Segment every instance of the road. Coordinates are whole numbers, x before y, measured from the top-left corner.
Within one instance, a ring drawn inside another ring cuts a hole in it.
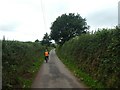
[[[83,83],[78,82],[78,81],[74,76],[66,67],[58,58],[55,52],[55,50],[51,50],[50,53],[49,59],[48,63],[46,63],[44,62],[39,71],[31,87],[34,88],[86,88],[85,85],[81,84]]]

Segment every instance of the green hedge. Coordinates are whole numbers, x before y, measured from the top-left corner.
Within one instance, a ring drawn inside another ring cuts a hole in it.
[[[61,59],[62,57],[63,61],[68,63],[70,62],[75,64],[76,66],[77,69],[78,67],[77,73],[81,72],[81,71],[88,74],[88,76],[92,77],[92,79],[98,82],[102,83],[101,87],[117,87],[115,88],[120,87],[120,29],[117,28],[113,29],[107,29],[99,30],[93,34],[87,33],[89,34],[84,34],[78,37],[76,37],[72,39],[67,42],[61,47],[58,48],[57,52]],[[94,86],[92,87],[96,87],[98,86]]]
[[[7,41],[3,40],[2,45],[2,87],[5,89],[7,89],[11,87],[12,88],[27,88],[31,86],[32,82],[33,78],[34,80],[35,75],[38,70],[40,66],[43,62],[43,54],[45,49],[41,44],[33,42],[27,42],[11,41]]]

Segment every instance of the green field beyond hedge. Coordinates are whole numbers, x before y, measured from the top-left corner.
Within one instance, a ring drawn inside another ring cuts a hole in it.
[[[111,88],[111,87],[115,88],[119,87],[120,89],[120,29],[118,29],[117,27],[114,29],[106,29],[100,30],[94,33],[90,34],[91,33],[80,35],[82,36],[76,37],[66,42],[64,45],[57,48],[57,53],[61,60],[68,66],[70,70],[72,70],[77,77],[81,80],[85,82],[88,86],[95,88],[102,88],[106,87]]]
[[[30,88],[31,85],[34,78],[40,67],[43,62],[44,58],[43,58],[45,47],[43,47],[40,43],[30,42],[25,42],[11,41],[7,41],[3,40],[2,43],[2,85],[3,89],[7,89],[5,90],[12,88]]]

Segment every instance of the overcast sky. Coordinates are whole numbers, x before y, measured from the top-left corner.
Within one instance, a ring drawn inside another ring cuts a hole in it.
[[[111,28],[117,25],[118,23],[118,1],[120,0],[0,0],[0,39],[4,38],[3,37],[4,34],[6,38],[7,39],[11,40],[28,41],[34,41],[37,39],[42,40],[43,37],[46,32],[49,34],[50,32],[51,23],[54,22],[57,17],[62,15],[63,14],[68,13],[66,14],[71,13],[80,14],[82,17],[87,19],[87,24],[91,27],[89,31],[96,30],[99,28]]]

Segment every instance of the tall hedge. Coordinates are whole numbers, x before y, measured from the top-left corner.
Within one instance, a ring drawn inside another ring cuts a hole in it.
[[[67,42],[61,47],[59,47],[58,52],[58,53],[63,59],[68,61],[69,62],[75,63],[78,68],[82,71],[86,73],[92,77],[94,79],[100,82],[106,87],[120,87],[120,29],[116,28],[114,29],[107,29],[99,30],[93,34],[88,33],[72,39]]]
[[[43,57],[44,47],[39,44],[40,43],[28,42],[11,41],[7,41],[3,40],[2,45],[2,86],[4,89],[12,87],[10,88],[20,88],[27,87],[24,85],[31,83],[32,81],[33,76],[35,68],[34,70],[34,68],[37,62],[39,67],[43,61]]]

